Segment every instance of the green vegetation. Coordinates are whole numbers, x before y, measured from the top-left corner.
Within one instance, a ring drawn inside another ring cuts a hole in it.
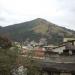
[[[38,60],[35,59],[34,61],[32,57],[33,57],[32,53],[33,55],[33,52],[27,54],[27,56],[25,57],[20,56],[18,52],[19,52],[19,50],[16,46],[14,47],[13,47],[9,49],[2,49],[1,47],[0,52],[0,75],[11,75],[11,72],[13,68],[17,68],[15,67],[20,65],[18,64],[25,66],[23,67],[27,68],[27,74],[30,75],[38,75],[40,73],[39,69],[40,71]]]
[[[32,50],[28,51],[27,55],[28,56],[24,57],[20,54],[21,49],[20,49],[15,45],[13,43],[13,45],[9,47],[9,44],[8,47],[5,43],[6,41],[7,45],[9,43],[5,40],[3,39],[6,39],[1,37],[0,42],[1,45],[2,43],[0,50],[0,75],[12,75],[12,70],[16,68],[16,69],[21,65],[23,65],[26,69],[27,67],[27,74],[30,75],[38,75],[40,73],[39,69],[40,71],[39,64],[39,63],[37,59],[33,59],[34,54],[34,50]]]
[[[29,50],[26,56],[24,57],[22,56],[20,57],[21,61],[20,59],[20,64],[22,64],[26,69],[27,67],[27,75],[40,75],[41,71],[40,73],[41,70],[40,65],[40,61],[39,63],[40,59],[36,59],[32,58],[34,57],[34,50]]]
[[[11,75],[11,71],[14,66],[15,68],[16,63],[16,59],[17,59],[19,53],[18,53],[19,51],[18,47],[14,46],[12,46],[10,41],[9,40],[9,39],[2,37],[0,37],[0,75]]]
[[[16,60],[18,56],[18,51],[17,47],[13,47],[13,49],[2,49],[1,47],[0,52],[0,75],[11,75],[11,71],[13,68],[13,66],[14,68],[16,64]]]

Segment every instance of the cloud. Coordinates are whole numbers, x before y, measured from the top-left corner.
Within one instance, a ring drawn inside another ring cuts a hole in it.
[[[58,0],[58,6],[59,6],[58,11],[58,15],[57,16],[53,16],[51,19],[54,23],[58,24],[58,25],[66,27],[70,29],[74,29],[75,31],[75,0]],[[57,1],[57,0],[56,0],[56,1]]]
[[[57,24],[61,26],[68,27],[66,28],[74,29],[75,31],[75,25],[74,27],[75,21],[75,0],[0,0],[0,26],[1,24],[5,26],[8,25],[21,22],[31,20],[37,18],[38,18],[38,17],[47,19],[47,20]]]

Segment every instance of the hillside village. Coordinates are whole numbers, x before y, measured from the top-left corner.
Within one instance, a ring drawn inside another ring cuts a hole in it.
[[[0,75],[75,75],[75,0],[0,0]]]
[[[73,65],[75,62],[75,57],[74,59],[75,53],[75,38],[64,38],[62,43],[59,45],[58,46],[45,44],[43,43],[36,43],[35,41],[27,42],[27,41],[23,43],[19,44],[21,43],[15,42],[15,43],[20,49],[21,47],[21,53],[20,53],[24,58],[26,56],[29,51],[33,52],[33,57],[31,58],[35,59],[39,59],[43,61],[42,66],[43,64],[44,74],[46,72],[50,73],[47,75],[74,75],[75,73],[74,74],[75,68],[74,69]],[[55,70],[56,71],[50,70],[54,67],[55,68],[57,69]],[[55,66],[51,66],[51,62],[53,65],[56,65]],[[62,66],[64,66],[60,68],[57,64],[58,65]],[[69,66],[73,68],[72,69],[68,68]],[[48,65],[47,62],[48,63],[50,63],[49,67]],[[52,68],[50,69],[48,68]],[[44,66],[45,65],[47,66]],[[61,70],[58,70],[59,69]],[[58,66],[56,67],[58,68],[55,67]]]
[[[63,75],[73,75],[73,74],[71,74],[71,71],[69,71],[69,69],[66,66],[67,64],[69,64],[69,63],[75,63],[75,58],[74,57],[75,56],[75,39],[74,38],[64,38],[63,43],[60,45],[59,46],[55,46],[55,45],[48,45],[46,44],[46,45],[44,43],[41,43],[41,44],[37,43],[35,41],[32,41],[28,43],[25,43],[24,44],[22,43],[22,45],[19,44],[19,43],[15,42],[16,45],[21,48],[21,55],[25,57],[28,51],[29,52],[29,51],[33,51],[33,53],[34,55],[33,55],[33,58],[37,58],[37,59],[40,59],[43,60],[45,63],[44,64],[46,64],[46,67],[48,67],[49,68],[49,66],[47,66],[46,62],[48,62],[51,63],[52,61],[53,63],[58,64],[58,63],[63,63],[61,65],[63,65],[64,67],[62,67],[62,71],[64,71],[63,73],[60,70],[56,73],[56,72],[50,70],[52,74],[52,75],[59,75],[59,74],[57,74],[57,73],[60,73],[60,75],[64,74]],[[66,67],[67,69],[64,71],[64,67]],[[66,63],[67,63],[65,66],[64,65]],[[57,66],[59,68],[59,66]],[[72,71],[74,71],[74,69]],[[73,67],[73,66],[70,66]],[[60,65],[60,64],[59,64]],[[54,66],[55,67],[55,66]],[[68,66],[69,67],[69,66]],[[52,68],[52,67],[51,67]],[[68,72],[67,71],[68,71]],[[66,72],[67,72],[67,73]]]
[[[43,19],[37,18],[39,19],[37,19],[23,23],[18,24],[5,27],[1,27],[0,30],[0,35],[5,35],[1,37],[0,38],[0,49],[1,51],[0,58],[1,56],[0,61],[1,61],[0,66],[0,74],[3,75],[35,75],[75,75],[75,31],[62,27],[58,26]],[[8,39],[11,38],[12,40]]]
[[[33,40],[34,41],[30,41],[26,40],[25,42],[12,42],[12,47],[10,42],[11,41],[9,41],[6,39],[4,39],[4,40],[0,42],[1,45],[0,46],[1,46],[0,48],[0,49],[4,50],[1,48],[2,46],[3,48],[7,50],[8,48],[11,48],[7,51],[9,51],[8,53],[5,52],[6,56],[8,54],[9,56],[9,53],[10,51],[13,52],[13,50],[17,50],[19,53],[18,57],[15,59],[17,59],[16,62],[16,66],[18,66],[17,69],[20,73],[22,73],[23,67],[26,69],[28,68],[26,67],[31,67],[29,66],[28,66],[31,62],[34,66],[35,63],[32,63],[32,61],[35,61],[37,64],[39,61],[39,69],[41,69],[41,75],[74,75],[75,73],[75,65],[74,67],[75,63],[75,38],[64,38],[62,43],[59,45],[47,44],[47,41],[44,39],[42,39],[38,42],[40,43],[38,43]],[[13,73],[17,72],[15,71],[13,71]],[[13,75],[17,75],[18,74],[13,74]],[[3,45],[3,41],[5,41],[4,43]],[[10,54],[10,57],[12,54],[14,53]],[[25,68],[24,66],[22,65],[25,65]],[[26,74],[27,70],[25,72]],[[17,49],[18,47],[18,51]],[[25,60],[26,59],[28,60]],[[29,63],[26,63],[27,62]]]
[[[15,42],[15,45],[22,49],[22,52],[21,53],[24,54],[26,50],[28,51],[28,50],[33,50],[39,52],[37,55],[39,55],[39,56],[44,56],[45,53],[47,53],[48,50],[50,52],[50,54],[53,54],[54,53],[54,56],[55,54],[59,54],[59,55],[65,54],[68,55],[69,54],[69,55],[73,55],[74,54],[74,49],[75,49],[74,43],[75,44],[75,39],[74,38],[64,38],[63,41],[60,45],[57,46],[57,45],[47,44],[46,40],[45,42],[41,41],[38,43],[34,41],[28,42],[27,40],[26,42],[18,43],[18,42]],[[70,49],[70,51],[68,51]],[[41,55],[40,54],[41,53]],[[73,51],[72,50],[73,50]],[[71,51],[72,51],[72,52]]]

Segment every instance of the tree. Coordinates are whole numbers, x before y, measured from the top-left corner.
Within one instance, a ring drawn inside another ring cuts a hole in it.
[[[11,40],[5,37],[0,36],[0,47],[3,48],[10,48],[12,46],[12,42],[10,41]]]
[[[7,49],[3,48],[0,48],[0,75],[11,75],[11,72],[14,67],[15,69],[16,64],[17,66],[16,61],[17,59],[19,54],[19,50],[18,47],[14,46],[15,47],[12,47],[8,49],[6,48]]]
[[[21,61],[20,63],[26,68],[27,68],[27,75],[39,75],[40,73],[41,67],[40,69],[40,64],[39,59],[35,58],[34,59],[35,52],[34,54],[34,49],[32,50],[28,50],[28,51],[25,56],[22,56],[20,57]]]

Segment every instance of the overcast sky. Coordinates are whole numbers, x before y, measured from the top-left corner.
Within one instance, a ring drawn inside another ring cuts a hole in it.
[[[3,26],[11,25],[11,24],[23,22],[35,19],[36,18],[43,18],[49,21],[59,25],[62,26],[66,27],[70,29],[74,29],[75,31],[75,0],[0,0],[0,25]]]

